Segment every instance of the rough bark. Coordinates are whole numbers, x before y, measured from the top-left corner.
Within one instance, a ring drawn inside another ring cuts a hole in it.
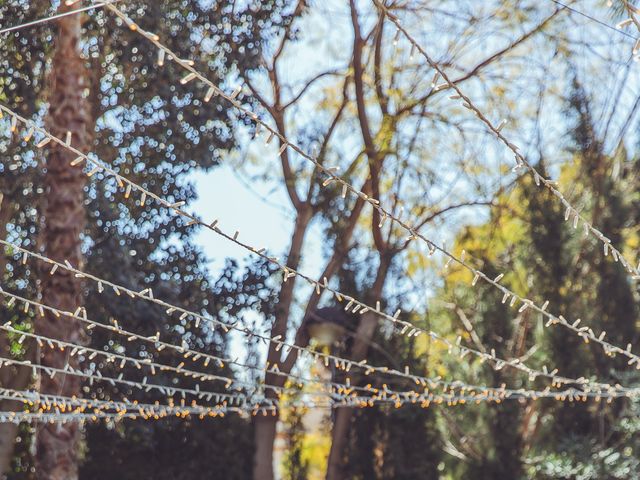
[[[78,14],[60,19],[50,78],[50,92],[47,128],[60,138],[66,138],[67,132],[72,132],[71,142],[78,149],[88,151],[92,130],[90,108],[87,98],[89,83],[85,62],[80,53],[81,18]],[[54,145],[47,156],[45,181],[46,199],[43,215],[42,243],[47,256],[59,261],[67,260],[74,266],[82,268],[81,234],[85,226],[84,190],[86,179],[81,167],[69,166],[74,156],[63,148]],[[78,475],[78,450],[81,433],[79,424],[75,423],[60,424],[38,424],[36,436],[36,478],[49,480],[76,479]],[[44,303],[66,311],[74,311],[83,303],[81,280],[61,268],[53,276],[44,270],[41,275],[41,294]],[[86,344],[86,335],[79,323],[68,318],[59,318],[49,312],[36,320],[36,330],[38,334],[79,344]],[[79,394],[81,386],[79,377],[57,374],[53,377],[42,375],[41,392],[70,396]],[[43,348],[39,359],[44,366],[63,368],[68,363],[73,367],[77,367],[77,359],[57,349]]]
[[[18,429],[17,425],[10,423],[0,423],[0,475],[6,475],[9,471],[16,437]],[[8,201],[4,202],[4,195],[0,192],[0,238],[6,239],[7,229],[7,225],[10,220],[11,215]],[[4,247],[0,251],[0,278],[4,279],[6,264],[6,257]],[[5,357],[9,352],[7,343],[3,338],[0,342],[0,354]],[[8,388],[8,386],[5,382],[6,378],[1,378],[3,387]],[[2,319],[3,322],[7,320]]]

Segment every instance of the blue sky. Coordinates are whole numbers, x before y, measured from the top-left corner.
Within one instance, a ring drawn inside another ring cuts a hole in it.
[[[272,254],[282,257],[287,251],[293,226],[294,212],[285,190],[279,181],[257,180],[251,177],[259,176],[267,168],[272,179],[281,176],[280,164],[274,145],[265,146],[260,142],[252,142],[249,154],[266,159],[258,166],[249,162],[239,162],[236,154],[231,154],[234,160],[223,161],[222,165],[205,174],[199,172],[193,176],[199,198],[192,206],[192,210],[205,219],[218,219],[222,230],[232,233],[239,229],[241,239],[258,248],[265,247]],[[344,64],[350,52],[342,40],[349,26],[344,3],[336,0],[328,0],[312,7],[310,14],[297,24],[304,32],[301,41],[290,44],[283,57],[279,69],[283,84],[297,86],[315,73]],[[196,237],[196,242],[203,247],[210,261],[210,267],[214,272],[223,266],[225,258],[246,259],[250,253],[211,232],[200,229]],[[318,224],[312,226],[307,236],[302,267],[308,273],[319,275],[321,266],[321,249]],[[306,122],[313,113],[314,103],[303,101],[298,112]],[[243,149],[247,149],[249,141],[246,135],[240,134],[238,138]],[[253,79],[260,88],[265,78],[258,76]]]

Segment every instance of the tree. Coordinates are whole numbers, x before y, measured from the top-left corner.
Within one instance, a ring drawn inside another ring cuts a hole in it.
[[[622,265],[603,255],[601,245],[589,238],[571,234],[572,224],[564,219],[564,209],[553,194],[536,186],[532,179],[524,176],[499,198],[488,221],[477,226],[467,227],[458,235],[456,249],[465,249],[490,277],[506,273],[501,283],[540,304],[548,300],[548,309],[573,321],[579,319],[596,331],[605,330],[615,337],[614,344],[625,345],[638,335],[634,320],[637,303]],[[630,425],[626,419],[636,407],[633,402],[622,400],[592,402],[563,402],[553,401],[504,404],[460,413],[453,418],[461,432],[468,431],[456,447],[465,459],[462,470],[452,465],[451,469],[463,477],[472,472],[479,477],[576,478],[583,474],[610,478],[630,472],[628,458],[617,450],[629,439]],[[587,344],[578,336],[564,328],[541,326],[546,321],[528,313],[512,314],[493,290],[479,284],[477,294],[457,285],[462,273],[454,269],[449,275],[449,284],[444,291],[453,302],[437,316],[448,317],[464,338],[477,343],[477,349],[494,348],[501,358],[528,357],[528,365],[533,361],[558,367],[563,375],[576,378],[581,376],[610,383],[633,384],[633,375],[625,371],[625,360],[608,358],[601,348]],[[560,188],[572,185],[577,193],[592,192],[582,210],[596,224],[604,223],[617,245],[624,245],[633,238],[631,205],[637,193],[634,161],[627,160],[623,150],[612,156],[606,154],[598,134],[587,94],[574,79],[565,114],[575,122],[568,126],[571,140],[567,148],[570,160],[561,167]],[[483,383],[494,384],[503,382],[514,387],[524,380],[503,372],[477,373]],[[548,173],[545,158],[540,153],[539,172]],[[610,174],[618,161],[621,174],[614,182]]]
[[[626,373],[624,360],[606,358],[599,348],[556,326],[549,330],[531,309],[515,313],[492,286],[471,284],[469,273],[443,261],[357,196],[331,181],[285,142],[293,142],[428,237],[451,246],[492,277],[506,273],[501,283],[539,304],[549,299],[552,311],[608,331],[607,338],[622,346],[637,339],[637,292],[620,265],[602,256],[602,245],[572,233],[559,200],[515,169],[466,109],[371,2],[159,2],[119,6],[184,58],[189,58],[217,84],[246,83],[238,98],[253,108],[283,137],[262,148],[247,137],[263,138],[249,119],[217,97],[205,103],[203,86],[196,81],[180,84],[184,71],[166,57],[161,69],[152,45],[113,16],[95,11],[82,17],[81,67],[90,70],[88,95],[72,92],[90,107],[91,150],[125,176],[172,201],[195,199],[191,172],[212,170],[221,158],[240,148],[238,168],[285,192],[292,219],[285,266],[306,273],[414,324],[505,358],[525,359],[531,365],[560,366],[562,374],[630,385],[637,380]],[[319,458],[327,456],[327,478],[516,478],[631,477],[635,467],[635,403],[561,402],[547,400],[429,408],[376,406],[371,409],[333,408],[322,417],[332,432],[311,450],[304,410],[277,410],[274,416],[193,421],[167,419],[150,425],[131,421],[86,428],[79,474],[93,478],[191,478],[211,475],[209,458],[220,458],[215,474],[225,478],[273,479],[276,433],[283,429],[290,448],[284,467],[291,478],[317,475]],[[568,192],[584,214],[630,253],[637,245],[637,163],[621,142],[635,121],[638,100],[621,119],[623,85],[635,72],[628,65],[617,75],[616,44],[596,41],[595,29],[575,28],[576,12],[529,0],[385,2],[489,118],[509,118],[505,132]],[[134,192],[125,196],[115,181],[98,172],[87,181],[76,168],[76,202],[89,216],[84,228],[75,216],[69,235],[90,272],[138,291],[151,287],[157,297],[223,321],[239,321],[248,328],[357,361],[497,387],[546,388],[545,379],[532,381],[511,370],[490,370],[475,357],[455,358],[426,335],[408,339],[370,313],[347,315],[339,298],[314,291],[263,262],[228,263],[219,275],[207,271],[205,254],[194,244],[195,227]],[[84,305],[90,317],[106,324],[115,320],[126,329],[215,355],[227,356],[227,338],[219,329],[178,318],[155,305],[78,283],[75,277],[54,276],[8,249],[0,255],[2,289],[35,298],[63,280],[75,296],[66,309]],[[48,148],[40,155],[18,130],[1,142],[0,237],[52,256],[50,231],[61,211],[50,212],[42,199],[61,182],[36,166],[45,159],[55,166],[62,150]],[[53,39],[64,30],[52,23],[10,34],[0,43],[1,99],[36,123],[53,118],[56,92],[44,79],[74,73],[61,70]],[[262,392],[263,383],[286,385],[271,369],[294,374],[307,367],[294,352],[248,341],[244,375]],[[15,443],[12,478],[24,478],[31,468],[28,426],[0,425],[0,462],[5,472]],[[182,358],[97,328],[88,337],[93,347],[173,365]],[[321,379],[402,390],[417,388],[412,382],[317,365]],[[310,317],[324,307],[347,317],[343,336],[327,347],[313,338]],[[0,5],[0,16],[22,22],[50,14],[47,3],[17,0]],[[106,385],[82,390],[83,395],[98,399],[167,400],[162,396]],[[37,353],[36,343],[0,334],[1,355],[27,359]],[[38,313],[2,305],[2,320],[31,331]],[[83,368],[140,380],[139,369],[84,359]],[[2,368],[1,386],[29,389],[31,370]],[[594,92],[565,80],[580,73],[608,95],[599,105]],[[170,372],[158,372],[153,379],[167,385],[177,380]],[[233,375],[232,368],[208,365],[206,372]],[[266,159],[277,150],[280,170]],[[19,408],[15,402],[2,401],[2,410]],[[266,389],[270,401],[280,397]]]
[[[622,346],[635,341],[638,335],[637,326],[634,321],[637,315],[637,299],[627,279],[627,274],[619,264],[602,255],[601,247],[586,240],[570,239],[566,232],[567,227],[557,220],[562,213],[551,203],[552,199],[543,196],[532,201],[531,237],[537,254],[536,271],[543,294],[547,294],[568,315],[579,318],[594,328],[607,331],[612,343]],[[574,163],[566,168],[566,181],[572,181],[581,190],[592,192],[585,210],[594,223],[602,224],[616,245],[624,245],[628,242],[633,215],[632,200],[637,194],[637,181],[634,174],[635,162],[626,159],[626,152],[619,150],[612,156],[606,154],[591,112],[591,101],[578,80],[574,78],[567,104],[567,116],[573,120],[570,149]],[[548,427],[556,441],[542,450],[550,464],[562,466],[558,471],[564,471],[563,463],[578,465],[577,469],[603,468],[601,475],[607,476],[617,468],[617,461],[606,462],[609,466],[599,465],[598,455],[610,455],[613,447],[621,441],[620,423],[636,407],[625,399],[593,405],[569,404],[555,407],[553,420]],[[623,359],[608,359],[599,348],[584,344],[579,338],[557,330],[550,336],[550,357],[570,373],[578,372],[614,383],[634,381],[625,371],[626,363]],[[536,462],[536,467],[545,472],[544,462]],[[547,218],[550,211],[555,211],[555,222]],[[568,263],[566,258],[579,258],[577,263]],[[621,169],[619,176],[611,173],[617,168]],[[553,473],[546,471],[547,478],[553,478]],[[562,254],[564,259],[556,258]]]
[[[406,208],[417,228],[439,223],[445,216],[465,207],[488,205],[493,194],[470,181],[469,193],[473,192],[475,197],[451,195],[444,201],[419,194],[439,183],[455,165],[462,165],[470,152],[461,146],[468,135],[461,115],[441,116],[436,113],[446,97],[446,89],[439,91],[431,88],[432,72],[406,48],[394,45],[392,32],[380,12],[360,9],[356,2],[350,2],[345,14],[350,28],[350,46],[332,68],[323,66],[294,84],[287,84],[281,71],[288,49],[305,38],[305,33],[318,30],[319,14],[304,2],[297,2],[292,23],[264,54],[262,77],[254,74],[243,76],[251,92],[273,123],[277,132],[310,152],[315,145],[319,164],[338,168],[350,183],[366,194],[378,199],[397,215]],[[304,163],[294,152],[286,148],[280,152],[281,177],[275,177],[270,169],[266,177],[283,186],[289,198],[295,218],[286,263],[287,269],[297,269],[306,249],[305,239],[314,222],[322,222],[327,240],[324,263],[319,278],[330,282],[353,250],[372,248],[378,255],[369,257],[378,267],[360,280],[367,285],[366,301],[370,304],[385,298],[390,272],[408,256],[411,245],[404,232],[383,221],[377,210],[369,211],[361,196],[340,201],[341,186],[336,184],[321,186],[324,179],[317,168]],[[292,334],[298,345],[307,345],[309,340],[304,321],[317,306],[328,300],[310,291],[299,316],[292,306],[301,289],[294,278],[281,284],[276,317],[270,331],[271,336]],[[519,47],[544,29],[556,12],[518,31],[517,38],[468,69],[461,69],[457,83],[476,82],[494,63],[517,52]],[[256,451],[254,479],[271,479],[273,474],[273,449],[278,419],[277,415],[256,419]],[[341,455],[347,440],[353,412],[340,408],[335,414],[327,478],[340,478],[344,463]],[[378,324],[376,314],[368,313],[360,317],[348,357],[357,361],[366,357]],[[288,374],[295,366],[297,352],[284,357],[273,345],[266,356],[266,364]],[[467,25],[478,22],[473,12],[450,25],[451,44],[456,46]],[[438,13],[425,2],[413,2],[407,8],[418,16]],[[309,103],[323,106],[308,123],[298,110]],[[436,161],[445,149],[457,152],[449,165]],[[489,7],[483,14],[488,21],[498,18]],[[267,373],[268,383],[279,383],[278,378]]]
[[[188,201],[196,197],[189,176],[196,169],[207,170],[216,165],[220,156],[235,146],[231,128],[235,119],[216,98],[208,104],[176,86],[179,72],[168,60],[162,69],[155,65],[157,55],[150,45],[103,13],[93,12],[86,16],[69,16],[75,28],[82,24],[82,59],[77,68],[91,66],[88,89],[75,89],[73,94],[82,98],[97,129],[92,128],[82,150],[91,150],[130,178],[165,196]],[[164,297],[188,308],[207,310],[216,315],[223,300],[233,302],[271,273],[263,264],[256,264],[244,275],[242,289],[236,281],[218,286],[209,277],[203,253],[190,240],[195,229],[166,214],[166,209],[151,208],[135,200],[123,203],[115,185],[98,174],[64,208],[86,208],[90,220],[82,227],[82,251],[89,272],[139,290],[151,286]],[[210,4],[196,7],[157,1],[135,10],[143,26],[160,32],[170,47],[185,57],[194,57],[211,68],[213,76],[222,82],[234,68],[254,69],[262,44],[287,16],[281,13],[283,2],[273,1],[239,10],[228,4]],[[53,76],[74,73],[57,67],[49,43],[60,27],[53,23],[29,30],[12,32],[3,47],[5,51],[2,96],[11,106],[37,122],[54,94],[44,80],[50,63]],[[37,207],[43,196],[44,183],[32,153],[32,143],[3,141],[3,150],[13,149],[16,168],[4,163],[2,175],[6,237],[33,250],[38,249],[35,237],[41,238],[39,216],[50,213]],[[160,329],[172,342],[220,354],[225,352],[225,339],[203,326],[175,325],[160,308],[150,309],[117,296],[84,288],[71,311],[84,303],[90,317],[105,322],[117,317],[129,329],[151,335]],[[198,435],[214,437],[223,424],[221,440],[195,461],[185,457],[165,455],[163,459],[179,468],[191,462],[184,472],[204,471],[211,455],[229,458],[228,478],[246,478],[246,462],[233,456],[250,448],[250,443],[243,443],[250,426],[239,418],[218,421],[192,424],[193,441],[184,445],[184,451],[194,447]],[[103,448],[106,437],[143,467],[148,450],[131,446],[139,438],[133,425],[124,426],[118,443],[108,427],[91,427],[87,437],[88,453],[82,471],[95,476],[108,473],[115,450]],[[3,286],[11,290],[25,290],[27,296],[37,294],[33,288],[40,277],[51,283],[48,274],[16,261],[15,251],[3,254]],[[2,4],[2,16],[20,22],[48,15],[48,7],[36,2]],[[150,444],[168,442],[188,426],[170,420],[150,429]],[[121,338],[94,333],[90,340],[95,347],[116,351],[123,347]],[[143,345],[126,344],[126,355],[143,358],[149,355]],[[263,289],[246,302],[268,306],[268,289]],[[1,444],[12,447],[17,432],[9,425],[9,429]],[[79,115],[66,98],[63,108],[50,113]],[[220,283],[242,272],[237,266],[230,264]],[[121,398],[122,390],[105,388],[102,398]],[[51,148],[51,155],[68,165],[69,157]],[[21,462],[15,469],[18,476],[31,469],[29,463]],[[158,476],[176,473],[158,463]],[[67,130],[58,124],[53,132],[64,139]],[[159,361],[171,362],[176,360],[166,353],[157,355]],[[83,169],[76,167],[71,173],[84,182]],[[21,317],[21,325],[31,329],[32,319]],[[216,37],[213,49],[202,33]],[[45,251],[54,258],[66,251]],[[196,49],[192,43],[196,35],[201,41]],[[81,146],[76,132],[72,145]],[[67,256],[74,266],[82,266],[71,256]],[[20,445],[29,445],[22,432]],[[68,456],[75,456],[74,449],[67,449]],[[244,304],[238,299],[238,314]],[[72,237],[79,239],[79,232],[74,230]],[[172,22],[160,21],[168,16]]]
[[[60,19],[50,78],[48,118],[46,124],[50,131],[82,151],[87,151],[92,142],[93,120],[87,94],[90,88],[90,82],[84,59],[81,55],[82,28],[80,15],[71,15]],[[50,147],[46,162],[45,186],[46,204],[43,213],[42,243],[45,254],[60,262],[67,261],[80,268],[85,265],[81,247],[81,234],[85,228],[86,214],[84,200],[86,177],[81,169],[72,167],[73,154],[58,145]],[[78,447],[81,436],[78,423],[70,422],[63,425],[40,424],[36,434],[37,478],[55,480],[78,478]],[[42,302],[65,311],[74,311],[83,304],[81,280],[67,271],[58,274],[41,276]],[[86,335],[78,321],[67,322],[46,311],[43,318],[36,320],[35,327],[37,334],[82,345],[87,343]],[[73,396],[80,394],[80,379],[71,375],[42,376],[40,388],[42,392]],[[68,361],[74,367],[78,366],[77,360],[67,358],[67,353],[51,349],[43,349],[40,355],[42,365],[62,369]],[[70,9],[62,5],[60,12]]]

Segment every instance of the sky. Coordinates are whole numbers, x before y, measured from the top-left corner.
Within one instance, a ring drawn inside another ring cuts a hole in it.
[[[258,248],[265,247],[269,253],[283,258],[289,245],[294,215],[290,202],[282,185],[277,182],[254,179],[264,177],[258,166],[249,162],[242,163],[242,169],[238,169],[238,158],[233,158],[206,174],[198,173],[193,176],[199,199],[190,207],[208,222],[217,219],[221,228],[230,234],[238,230],[240,239]],[[301,32],[301,39],[286,50],[279,71],[284,84],[295,86],[315,73],[331,67],[346,65],[350,54],[351,25],[345,3],[337,0],[314,3],[310,14],[297,24]],[[204,250],[210,261],[209,266],[214,276],[223,266],[226,258],[233,258],[241,263],[249,257],[250,253],[208,230],[200,229],[195,240]],[[322,264],[322,251],[320,225],[313,225],[308,235],[301,270],[317,278]],[[556,105],[545,104],[547,124],[543,126],[543,143],[550,148],[544,152],[553,161],[560,143],[558,136],[567,129],[555,122],[563,122]],[[274,145],[266,147],[259,142],[251,142],[251,154],[267,159],[260,163],[268,168],[276,179],[281,172]],[[596,35],[605,40],[613,33],[602,30],[582,17],[564,11],[559,15],[569,15],[576,26],[574,35],[581,37]],[[312,99],[302,102],[295,115],[303,124],[313,117],[315,104]],[[510,108],[516,120],[520,111],[525,112],[533,103],[532,97],[538,92],[532,92],[530,98],[524,97]],[[615,87],[618,71],[603,77],[606,82],[596,94],[602,98]],[[482,153],[486,160],[500,156],[501,146],[490,143]],[[517,71],[518,66],[511,66],[514,79],[538,74],[539,66],[532,63],[532,71]],[[510,123],[504,131],[519,143],[530,146],[530,139],[519,138]],[[628,58],[631,45],[617,38],[621,45],[619,52],[620,60]],[[580,68],[587,70],[598,66],[587,64],[597,56],[585,52]],[[548,48],[552,54],[554,46],[544,44],[544,37],[537,36],[531,42],[533,47]],[[601,12],[595,2],[581,2],[580,8],[588,12]],[[483,51],[497,49],[499,45],[476,44]],[[556,6],[549,0],[540,0],[549,3],[549,13],[542,10],[541,14],[550,14]],[[434,239],[442,239],[443,232],[431,230]],[[455,228],[443,230],[451,238],[455,233]],[[264,79],[257,77],[253,79],[260,88]],[[469,62],[476,62],[474,55],[467,55]],[[525,124],[522,131],[530,131],[533,127]],[[241,346],[234,345],[231,350],[238,351]],[[437,50],[438,45],[430,45],[431,50]],[[419,30],[420,25],[412,25],[414,30]],[[609,18],[603,17],[603,21],[614,22]],[[549,82],[555,80],[551,71]],[[498,42],[506,40],[498,36]],[[532,78],[533,85],[538,79]]]
[[[230,232],[240,231],[240,239],[258,248],[265,247],[269,253],[282,257],[288,249],[294,218],[294,212],[285,189],[280,183],[251,179],[261,173],[257,166],[246,161],[239,169],[237,158],[205,173],[199,172],[192,176],[199,198],[192,206],[194,211],[206,219],[218,219],[223,230]],[[284,84],[295,85],[316,73],[344,62],[348,51],[335,46],[343,44],[338,39],[343,38],[348,19],[344,14],[344,3],[334,0],[328,0],[311,9],[311,14],[298,24],[304,32],[302,39],[287,49],[281,62],[280,71]],[[225,258],[232,258],[241,262],[246,259],[249,252],[210,232],[201,230],[195,240],[204,250],[210,261],[210,268],[215,271],[223,267]],[[319,225],[312,225],[307,237],[302,267],[306,272],[319,275],[321,266],[321,245],[319,241]],[[260,142],[251,142],[251,154],[263,157],[272,163],[275,175],[280,175],[280,164],[274,145],[265,146]],[[260,88],[265,78],[254,77],[255,82]],[[303,102],[299,111],[303,115],[305,105],[311,107],[312,103]],[[246,148],[248,141],[240,135],[242,147]]]
[[[283,253],[289,241],[292,213],[287,204],[288,200],[281,189],[274,190],[272,185],[256,183],[247,184],[231,165],[223,165],[206,174],[198,173],[193,177],[199,197],[193,205],[193,210],[206,219],[218,219],[221,230],[232,232],[239,230],[239,238],[253,245],[267,248],[270,252]],[[210,267],[215,270],[223,267],[225,258],[234,258],[241,261],[250,253],[242,248],[208,230],[202,229],[197,233],[196,242],[202,246],[211,261]]]
[[[200,172],[193,175],[199,198],[192,206],[194,211],[209,221],[217,218],[222,229],[232,233],[239,230],[241,239],[256,247],[266,247],[269,252],[281,258],[287,249],[293,224],[294,213],[283,186],[277,182],[253,179],[262,173],[257,166],[247,162],[239,169],[236,157],[233,161],[223,161],[222,165],[205,174]],[[319,71],[347,65],[350,52],[351,25],[345,3],[338,0],[328,0],[323,2],[314,2],[310,14],[296,24],[301,32],[301,40],[290,45],[285,51],[279,70],[283,84],[295,86]],[[224,258],[233,258],[242,262],[250,253],[209,231],[200,230],[196,238],[197,243],[203,248],[210,261],[210,267],[214,273],[224,266]],[[318,242],[319,226],[315,224],[307,238],[306,253],[302,269],[310,273],[318,273],[321,265],[321,246]],[[258,142],[251,142],[251,154],[267,158],[263,165],[272,163],[275,178],[281,172],[274,145],[266,148]],[[297,119],[302,117],[302,125],[311,118],[316,106],[313,98],[301,103],[295,114]],[[501,150],[499,145],[488,145],[484,155],[489,158]],[[264,83],[264,78],[258,76],[253,79],[260,88]],[[247,140],[240,135],[242,148],[247,148]],[[550,13],[554,7],[550,0],[542,0],[549,1]],[[478,45],[484,49],[493,47]]]

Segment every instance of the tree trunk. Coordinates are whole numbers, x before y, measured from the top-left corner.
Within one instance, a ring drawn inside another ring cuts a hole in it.
[[[0,423],[0,477],[3,478],[10,472],[14,449],[15,442],[18,434],[19,428],[17,424],[10,422]],[[17,390],[25,390],[29,385],[31,381],[31,369],[24,366],[10,366],[6,365],[2,367],[0,374],[0,387]],[[11,358],[10,347],[10,342],[6,331],[0,335],[0,350],[2,357]],[[20,402],[5,399],[0,402],[0,410],[4,412],[20,410],[24,405]],[[26,358],[32,361],[34,349],[27,347],[27,353]]]
[[[15,442],[18,433],[19,425],[8,422],[0,424],[0,473],[4,478],[10,471]],[[3,401],[1,405],[5,411],[11,411],[11,406],[6,409]]]
[[[80,40],[82,24],[80,15],[72,15],[59,19],[59,27],[52,66],[47,127],[57,137],[66,138],[68,132],[72,133],[71,141],[74,147],[86,151],[91,144],[90,109],[87,99],[88,75],[80,50]],[[83,261],[80,236],[85,226],[84,190],[86,179],[81,167],[69,166],[74,156],[62,147],[53,145],[47,158],[45,180],[46,198],[42,236],[45,255],[62,262],[67,260],[75,267],[82,268]],[[81,433],[79,424],[75,423],[58,424],[38,424],[36,436],[36,473],[38,479],[57,480],[78,479],[78,450]],[[44,303],[66,311],[74,311],[83,303],[81,280],[66,270],[60,269],[53,275],[43,270],[41,277],[42,299]],[[41,335],[79,344],[86,344],[86,335],[80,323],[68,318],[58,318],[49,312],[43,317],[39,317],[36,322],[36,332]],[[41,392],[69,396],[79,395],[81,384],[79,377],[57,374],[52,378],[46,374],[41,377]],[[41,365],[62,368],[68,363],[73,367],[77,367],[77,360],[58,349],[44,348],[41,352]]]
[[[0,476],[6,476],[9,472],[14,446],[18,430],[18,426],[13,423],[7,422],[5,423],[0,423]],[[11,218],[10,202],[0,192],[0,238],[6,239],[7,231],[7,226]],[[6,265],[6,259],[5,248],[0,248],[0,279],[4,280]],[[8,342],[4,339],[0,339],[0,355],[7,358],[9,354]],[[5,383],[5,378],[0,378],[2,381],[2,387],[9,388]],[[2,319],[3,324],[8,320]]]
[[[326,480],[342,480],[344,476],[342,455],[347,444],[351,419],[353,415],[353,408],[347,407],[335,408],[335,416],[332,431],[332,441],[327,466]],[[354,339],[354,344],[351,351],[350,359],[357,362],[366,358],[368,348],[375,333],[378,322],[378,316],[372,312],[367,312],[361,318]],[[381,253],[380,260],[374,284],[371,290],[371,296],[376,300],[380,298],[392,259],[392,255]]]
[[[254,465],[253,480],[274,480],[273,456],[278,417],[270,414],[263,416],[259,414],[254,420],[254,434],[255,442]]]
[[[276,411],[274,416],[269,412],[268,416],[257,415],[254,421],[254,440],[255,448],[253,470],[253,480],[270,480],[274,479],[273,454],[279,411]],[[275,320],[271,330],[271,338],[280,335],[285,338],[288,325],[289,315],[294,293],[295,276],[282,283],[275,315]],[[304,206],[299,210],[294,227],[291,244],[287,260],[287,267],[294,269],[298,268],[305,235],[307,231],[313,212],[309,206]],[[270,343],[267,356],[268,368],[272,368],[276,364],[281,365],[281,354],[274,343]],[[284,384],[284,378],[267,372],[265,376],[266,383],[280,386]],[[265,394],[267,398],[276,399],[276,394],[272,389],[268,389]]]

